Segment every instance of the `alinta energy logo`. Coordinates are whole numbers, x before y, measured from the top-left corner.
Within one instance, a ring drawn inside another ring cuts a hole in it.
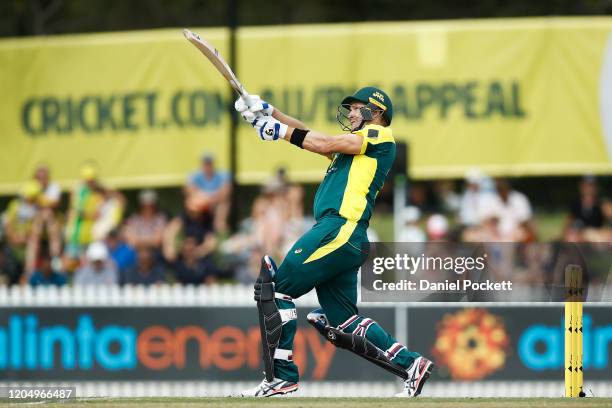
[[[605,49],[604,58],[601,69],[600,84],[600,113],[602,124],[602,128],[605,140],[609,162],[610,160],[612,163],[612,32],[608,38]]]
[[[550,370],[557,371],[564,366],[564,338],[565,328],[563,318],[557,325],[537,324],[530,325],[521,333],[517,343],[517,350],[519,359],[524,366],[531,370],[539,372]],[[595,371],[610,372],[610,355],[608,351],[612,345],[612,324],[601,324],[601,317],[598,325],[591,314],[585,313],[583,317],[583,368]],[[608,323],[610,319],[602,320]]]
[[[438,324],[436,340],[432,352],[436,362],[440,366],[447,369],[454,380],[478,380],[488,376],[504,367],[509,346],[509,337],[503,322],[500,318],[483,309],[465,309],[452,314],[445,315],[442,321]]]
[[[167,369],[180,370],[191,368],[227,371],[242,370],[259,370],[261,361],[260,330],[255,326],[241,327],[229,324],[206,329],[196,324],[188,324],[174,327],[158,324],[137,327],[125,321],[101,324],[96,321],[96,314],[83,313],[64,318],[59,322],[49,323],[36,313],[10,313],[5,322],[0,322],[0,371],[38,371],[69,370],[88,371],[97,369],[111,372],[139,370],[162,371]],[[326,377],[336,350],[332,344],[324,340],[314,328],[299,329],[295,339],[294,360],[315,381]],[[313,356],[309,364],[307,355]]]

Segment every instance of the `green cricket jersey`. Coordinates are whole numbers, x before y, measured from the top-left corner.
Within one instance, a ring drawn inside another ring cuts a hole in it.
[[[317,191],[314,202],[314,216],[317,221],[326,216],[331,215],[340,216],[350,221],[367,227],[371,216],[376,197],[381,189],[395,158],[396,150],[395,142],[390,128],[377,125],[367,125],[362,129],[353,133],[363,136],[363,145],[360,153],[355,155],[337,153],[329,166],[325,177]]]

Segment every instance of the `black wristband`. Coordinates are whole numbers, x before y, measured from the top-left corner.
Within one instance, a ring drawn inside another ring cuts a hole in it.
[[[294,128],[290,139],[290,143],[295,145],[303,149],[302,145],[307,133],[310,131],[308,130]]]

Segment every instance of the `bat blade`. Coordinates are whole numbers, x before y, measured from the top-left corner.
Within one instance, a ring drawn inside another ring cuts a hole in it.
[[[226,79],[230,84],[233,89],[247,101],[247,105],[251,106],[249,95],[230,67],[215,47],[203,39],[197,34],[187,29],[183,29],[183,36],[200,51]]]

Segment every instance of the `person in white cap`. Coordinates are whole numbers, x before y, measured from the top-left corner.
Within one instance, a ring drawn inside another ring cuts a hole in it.
[[[110,285],[119,283],[119,275],[116,267],[109,257],[108,249],[104,243],[96,241],[90,244],[86,252],[86,263],[75,272],[74,281],[74,285]]]

